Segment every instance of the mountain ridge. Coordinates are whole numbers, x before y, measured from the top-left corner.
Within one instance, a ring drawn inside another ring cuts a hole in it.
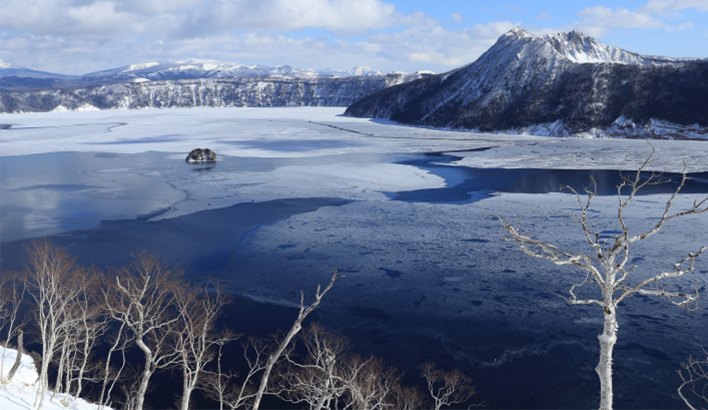
[[[414,74],[389,74],[381,76],[367,76],[328,78],[301,78],[275,77],[208,78],[177,80],[161,80],[142,82],[126,82],[79,88],[63,88],[0,92],[0,113],[15,113],[84,110],[207,107],[262,107],[285,106],[338,106],[345,107],[357,100],[380,89],[422,77]]]
[[[688,126],[708,127],[708,112],[699,108],[708,105],[708,60],[644,56],[604,44],[578,31],[537,36],[518,27],[501,36],[495,44],[475,61],[451,71],[382,90],[363,98],[348,108],[344,115],[360,117],[385,118],[405,124],[486,132],[538,133],[545,128],[544,135],[626,136],[653,137],[644,127],[652,120]],[[613,126],[620,118],[624,127]]]
[[[79,88],[127,82],[137,82],[167,80],[182,80],[204,78],[264,78],[268,77],[313,79],[322,78],[342,78],[362,76],[386,76],[384,72],[365,66],[358,66],[344,70],[337,70],[329,68],[321,70],[303,69],[285,65],[276,66],[254,65],[250,66],[236,63],[223,62],[215,60],[188,59],[169,62],[152,62],[133,64],[121,67],[92,72],[77,76],[52,73],[25,68],[0,60],[0,91],[20,91],[36,89],[67,88]]]

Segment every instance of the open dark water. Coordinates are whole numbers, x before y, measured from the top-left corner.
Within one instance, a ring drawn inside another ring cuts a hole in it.
[[[249,202],[151,222],[147,219],[168,210],[171,204],[184,199],[184,192],[177,192],[164,182],[172,176],[192,172],[223,172],[237,169],[266,171],[285,164],[317,164],[340,160],[349,163],[357,158],[249,159],[225,158],[214,167],[193,168],[162,153],[124,155],[77,153],[55,153],[2,159],[0,171],[2,186],[2,247],[0,251],[1,269],[19,269],[23,258],[22,246],[31,236],[52,235],[52,241],[77,257],[80,264],[117,265],[127,262],[129,254],[144,249],[163,256],[171,263],[179,263],[193,281],[212,275],[228,281],[238,294],[239,283],[295,286],[289,294],[296,297],[300,289],[291,278],[329,270],[322,255],[302,251],[296,256],[308,262],[306,271],[297,272],[273,255],[260,254],[249,247],[250,235],[265,226],[326,207],[344,207],[352,201],[338,198],[281,199],[257,203]],[[483,272],[464,286],[420,281],[411,277],[405,269],[374,262],[366,268],[391,281],[390,289],[369,289],[367,283],[351,278],[340,281],[314,318],[331,330],[350,336],[355,350],[363,354],[373,353],[409,372],[406,381],[419,384],[414,368],[422,362],[435,361],[445,368],[459,368],[472,377],[479,392],[477,399],[492,408],[588,408],[595,407],[600,393],[596,375],[598,324],[573,321],[582,317],[599,317],[592,307],[573,307],[569,317],[551,308],[525,309],[525,305],[542,306],[557,299],[531,276],[513,277],[514,270],[505,269],[506,277]],[[638,297],[628,303],[627,315],[621,318],[620,338],[615,353],[616,408],[682,408],[682,403],[675,397],[677,358],[693,353],[685,344],[678,347],[670,336],[689,332],[672,314],[656,314],[659,300]],[[476,201],[495,192],[557,193],[562,184],[581,190],[592,174],[601,195],[615,195],[620,172],[606,171],[474,169],[445,165],[456,158],[447,156],[391,156],[378,156],[380,162],[394,162],[415,166],[447,179],[447,188],[386,193],[394,201],[436,204],[456,204]],[[289,324],[295,314],[294,309],[240,298],[225,320],[238,331],[264,335]],[[692,175],[683,192],[708,193],[708,173]],[[673,182],[651,187],[646,193],[673,192],[678,175],[664,175]],[[491,240],[460,234],[459,242],[470,246],[489,245]],[[452,299],[481,314],[465,315],[448,310]],[[400,309],[384,309],[371,300],[384,298],[395,304],[400,299]],[[451,260],[430,268],[443,277],[456,261]],[[645,329],[658,343],[633,334]],[[158,395],[152,396],[156,407],[171,405],[160,401]],[[295,244],[283,244],[282,252],[291,251]],[[705,324],[705,315],[695,316]]]

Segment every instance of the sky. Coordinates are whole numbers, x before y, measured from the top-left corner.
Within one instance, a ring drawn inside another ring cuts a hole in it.
[[[325,69],[344,69],[362,65],[388,72],[428,70],[443,72],[474,61],[504,33],[517,26],[537,35],[577,29],[607,44],[642,54],[676,57],[708,57],[708,0],[502,0],[488,1],[466,0],[0,0],[0,60],[24,67],[64,74],[81,74],[139,63],[176,61],[190,58],[207,59],[250,65],[289,65],[300,68]]]

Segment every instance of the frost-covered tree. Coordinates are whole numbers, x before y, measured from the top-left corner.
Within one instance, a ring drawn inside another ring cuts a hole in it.
[[[653,171],[647,177],[643,173],[653,167],[655,149],[633,176],[623,176],[623,180],[617,188],[618,200],[617,222],[620,233],[608,239],[603,238],[594,228],[589,212],[597,187],[593,179],[591,187],[586,187],[584,196],[569,187],[563,187],[575,193],[580,211],[569,215],[578,225],[589,247],[589,252],[572,249],[565,249],[542,240],[533,238],[516,223],[512,222],[506,216],[490,215],[502,223],[505,230],[504,240],[519,243],[521,251],[533,257],[545,259],[557,265],[579,268],[583,273],[569,291],[569,296],[562,296],[570,305],[598,305],[603,309],[604,325],[602,333],[598,336],[600,343],[600,360],[596,369],[601,383],[600,409],[611,409],[613,405],[612,356],[618,333],[617,311],[621,302],[626,298],[635,295],[661,296],[667,298],[674,305],[688,309],[694,308],[698,298],[697,293],[670,289],[674,280],[693,271],[696,260],[708,247],[704,246],[690,253],[663,273],[643,273],[628,264],[630,260],[630,251],[637,242],[649,239],[659,232],[666,223],[677,218],[708,212],[708,198],[694,201],[692,208],[676,212],[671,210],[674,201],[686,182],[686,166],[685,162],[682,178],[676,189],[666,203],[662,214],[649,230],[637,233],[630,231],[625,219],[625,211],[642,188],[661,183],[661,174]],[[581,288],[592,283],[596,286],[600,297],[585,297],[580,295]]]

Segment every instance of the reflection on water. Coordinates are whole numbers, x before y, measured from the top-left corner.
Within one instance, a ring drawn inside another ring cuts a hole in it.
[[[173,205],[194,195],[175,188],[169,182],[178,179],[189,179],[198,187],[201,178],[212,179],[222,173],[245,172],[269,172],[281,166],[293,165],[308,166],[337,163],[396,163],[417,167],[444,178],[447,186],[443,188],[386,193],[390,199],[413,202],[450,203],[473,202],[487,197],[493,192],[536,193],[558,192],[563,184],[581,193],[594,177],[599,195],[615,195],[623,174],[617,171],[506,169],[478,169],[446,165],[459,159],[452,156],[438,156],[375,154],[340,155],[297,158],[247,158],[225,157],[216,164],[186,164],[180,155],[155,152],[131,154],[57,152],[45,154],[1,158],[0,167],[0,241],[5,242],[95,227],[101,220],[134,219],[147,215],[154,216],[170,210]],[[674,191],[680,178],[678,174],[667,174],[661,177],[668,183],[644,187],[640,194],[670,193]],[[683,193],[708,192],[708,173],[692,174],[683,189]],[[195,179],[196,174],[205,174]]]
[[[24,238],[44,236],[69,231],[89,228],[95,226],[102,220],[115,219],[135,219],[138,215],[151,214],[157,210],[167,208],[184,197],[184,193],[175,190],[165,183],[166,176],[178,169],[181,164],[172,161],[164,162],[159,154],[150,153],[127,156],[104,154],[57,152],[57,153],[12,157],[3,157],[0,163],[0,238],[3,243]]]
[[[95,227],[103,220],[134,219],[169,211],[176,202],[190,199],[191,194],[175,188],[169,182],[176,180],[190,180],[197,189],[202,180],[209,181],[222,174],[238,172],[269,172],[280,166],[295,165],[315,165],[335,163],[383,163],[404,160],[407,156],[380,154],[337,155],[305,158],[256,158],[222,157],[217,164],[186,164],[183,156],[158,152],[130,154],[68,152],[51,153],[1,158],[0,164],[0,241],[4,243],[12,241]],[[209,191],[206,195],[222,195]]]

